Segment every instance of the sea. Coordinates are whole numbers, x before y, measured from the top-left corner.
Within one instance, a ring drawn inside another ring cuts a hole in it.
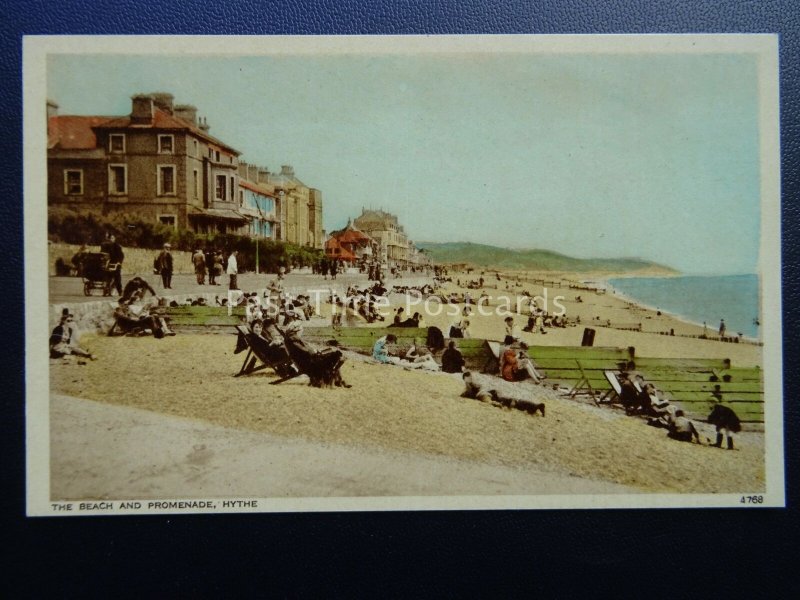
[[[725,276],[689,276],[653,278],[645,277],[615,278],[607,281],[614,290],[638,303],[673,314],[683,319],[700,324],[707,323],[710,334],[717,334],[721,318],[725,320],[728,335],[740,333],[747,337],[759,339],[761,317],[758,275],[729,275]]]

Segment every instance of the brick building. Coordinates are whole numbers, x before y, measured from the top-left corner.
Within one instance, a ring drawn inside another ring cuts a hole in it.
[[[198,120],[196,107],[188,105],[174,106],[171,93],[133,95],[131,114],[121,117],[59,116],[53,103],[48,104],[48,201],[51,206],[64,205],[102,214],[125,213],[159,221],[168,226],[193,230],[200,233],[219,232],[237,232],[244,229],[248,219],[238,212],[238,150],[210,135],[207,122]]]
[[[173,95],[166,93],[133,95],[130,114],[125,116],[83,116],[59,115],[57,104],[48,101],[48,205],[73,207],[83,213],[92,212],[103,215],[128,214],[198,233],[234,233],[276,239],[316,248],[323,248],[322,197],[320,190],[310,188],[294,176],[293,167],[286,165],[277,176],[239,160],[240,152],[228,144],[210,135],[207,120],[198,117],[196,107],[189,105],[173,105]]]

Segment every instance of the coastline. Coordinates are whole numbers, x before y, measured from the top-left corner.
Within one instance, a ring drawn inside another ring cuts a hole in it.
[[[705,325],[701,322],[695,321],[690,317],[662,308],[654,306],[631,296],[615,287],[609,279],[603,282],[607,289],[607,293],[612,293],[614,296],[639,307],[644,310],[654,313],[660,312],[673,318],[680,322],[695,327],[700,331],[699,335],[703,335],[703,331],[707,328],[707,332],[708,339],[719,339],[718,328],[711,325]],[[760,338],[747,335],[729,337],[739,337],[744,342],[756,345],[763,346],[763,342]],[[682,277],[693,277],[685,275],[669,276],[669,278]],[[653,275],[649,275],[641,278],[655,278]],[[610,279],[621,279],[622,277],[615,277]],[[629,278],[635,278],[634,275]]]

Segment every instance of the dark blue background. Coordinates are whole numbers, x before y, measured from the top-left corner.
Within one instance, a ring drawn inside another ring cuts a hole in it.
[[[311,2],[100,0],[19,3],[3,0],[1,70],[3,95],[0,104],[3,175],[0,179],[0,222],[3,226],[1,271],[6,292],[1,301],[5,392],[2,396],[2,492],[0,498],[8,557],[3,565],[2,587],[34,597],[49,589],[59,596],[128,594],[161,597],[231,595],[236,588],[249,594],[351,596],[366,584],[379,596],[458,595],[502,596],[541,593],[563,596],[593,596],[626,591],[630,594],[691,592],[737,597],[750,590],[777,596],[778,588],[798,588],[797,569],[792,569],[797,538],[795,441],[798,437],[797,380],[797,324],[791,316],[797,306],[798,214],[798,2],[562,0],[493,3],[485,1],[376,2],[319,0]],[[417,34],[492,33],[686,33],[765,32],[780,34],[783,239],[786,449],[789,510],[535,511],[261,515],[24,519],[24,435],[23,324],[20,308],[23,272],[22,253],[21,36],[25,34]]]

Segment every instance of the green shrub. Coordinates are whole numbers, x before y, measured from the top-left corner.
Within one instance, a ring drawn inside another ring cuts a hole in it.
[[[49,207],[48,212],[48,239],[53,242],[98,246],[108,233],[114,234],[123,247],[159,250],[168,241],[175,250],[192,251],[197,248],[214,248],[227,254],[234,250],[239,250],[238,264],[240,272],[255,271],[257,243],[259,271],[263,273],[276,273],[282,265],[287,270],[311,265],[323,256],[322,250],[299,246],[285,242],[252,238],[233,234],[199,234],[189,230],[173,228],[156,222],[145,221],[135,216],[118,214],[106,216],[90,213],[80,213],[67,207]]]

